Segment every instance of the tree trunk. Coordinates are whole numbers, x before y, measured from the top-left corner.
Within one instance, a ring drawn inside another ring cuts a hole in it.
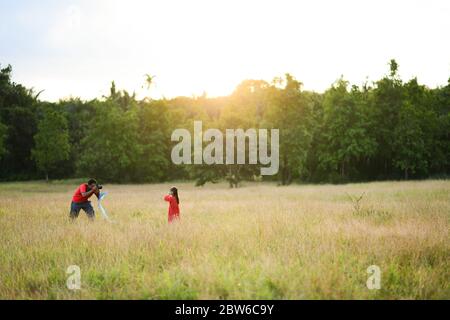
[[[47,171],[46,174],[46,183],[49,183],[49,177]]]
[[[282,168],[281,177],[281,185],[285,186],[286,185],[288,184],[288,169],[285,167]]]
[[[408,170],[409,169],[405,168],[404,173],[405,180],[408,180]]]

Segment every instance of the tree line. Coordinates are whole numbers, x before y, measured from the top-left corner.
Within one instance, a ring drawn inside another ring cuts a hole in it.
[[[202,120],[204,128],[233,129],[263,128],[280,130],[280,170],[276,177],[263,177],[285,185],[294,182],[329,182],[336,183],[393,179],[418,179],[432,177],[447,177],[450,169],[450,79],[446,86],[429,88],[417,82],[417,77],[405,82],[399,77],[397,61],[391,59],[386,75],[378,81],[351,86],[342,76],[323,93],[302,90],[303,84],[289,74],[269,82],[261,80],[244,80],[229,96],[210,98],[205,95],[197,97],[179,97],[171,99],[140,99],[124,90],[118,90],[112,81],[109,95],[89,101],[72,98],[53,103],[40,100],[38,92],[11,81],[12,66],[0,68],[0,180],[58,179],[91,176],[106,182],[137,183],[187,179],[196,181],[197,185],[224,180],[237,187],[242,180],[260,180],[258,165],[173,165],[170,155],[173,144],[170,133],[177,128],[192,129],[194,120]],[[151,76],[146,79],[151,84]]]

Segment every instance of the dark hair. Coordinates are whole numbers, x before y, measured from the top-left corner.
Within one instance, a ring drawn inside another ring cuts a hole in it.
[[[178,191],[176,187],[172,187],[170,190],[175,197],[176,198],[178,205],[179,203]]]
[[[88,181],[88,185],[95,184],[97,184],[97,181],[95,179],[91,179]]]

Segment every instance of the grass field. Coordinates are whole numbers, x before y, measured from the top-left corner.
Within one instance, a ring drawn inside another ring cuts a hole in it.
[[[0,183],[0,299],[439,299],[450,299],[450,181],[392,182],[340,185],[299,185],[280,187],[270,184],[244,184],[240,189],[230,189],[224,184],[210,185],[197,189],[188,183],[179,183],[182,222],[172,225],[167,225],[167,205],[161,198],[171,185],[106,185],[107,195],[104,205],[116,223],[106,222],[98,213],[95,223],[90,223],[83,212],[74,224],[69,223],[68,214],[71,196],[77,185],[72,182],[48,183]],[[66,286],[66,268],[77,264],[81,269],[81,290],[69,290]],[[366,285],[369,265],[378,265],[381,270],[381,290],[369,290]],[[359,204],[349,199],[358,197],[366,192]]]

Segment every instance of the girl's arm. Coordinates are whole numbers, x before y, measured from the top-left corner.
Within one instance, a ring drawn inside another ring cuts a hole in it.
[[[166,195],[165,197],[164,195],[164,200],[170,202],[170,201],[172,197],[171,195]]]

